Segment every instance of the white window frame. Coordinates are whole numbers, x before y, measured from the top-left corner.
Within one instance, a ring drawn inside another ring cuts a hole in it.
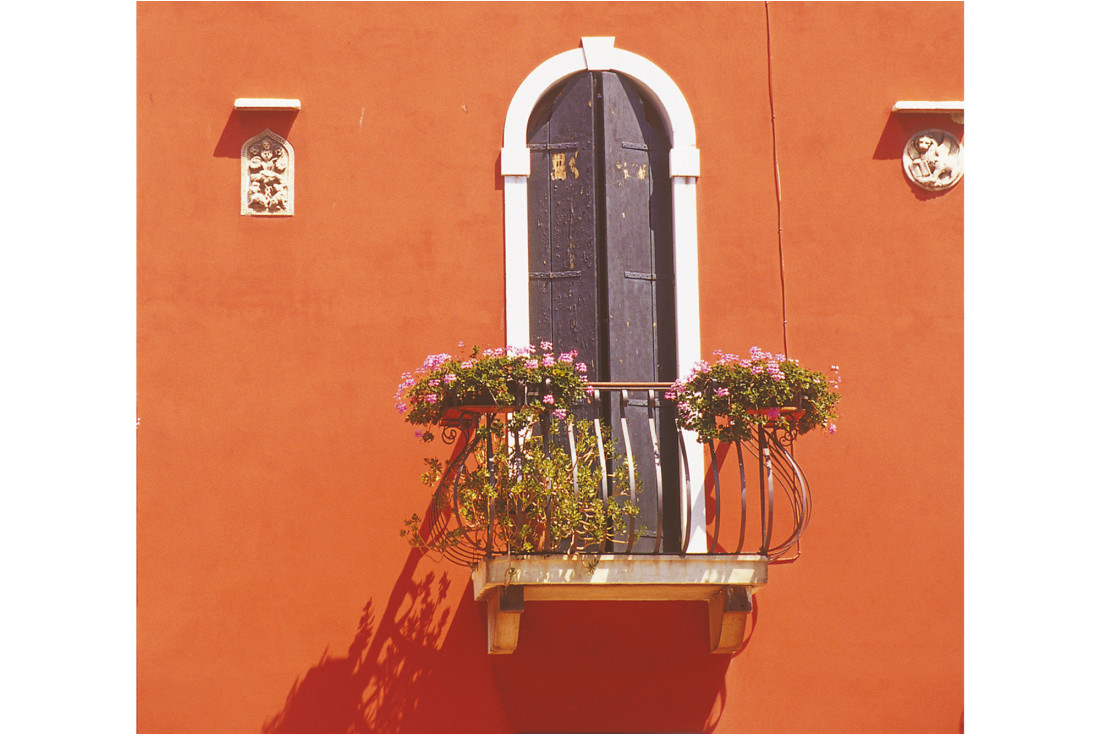
[[[506,117],[501,155],[501,171],[504,181],[506,297],[506,335],[508,345],[526,345],[530,339],[529,311],[528,222],[527,184],[531,169],[527,137],[528,121],[538,101],[562,79],[582,71],[615,71],[630,78],[644,89],[656,105],[670,138],[670,177],[672,181],[672,214],[676,301],[677,373],[683,376],[701,357],[698,279],[698,245],[696,183],[701,168],[693,118],[684,95],[665,72],[644,57],[614,47],[614,37],[582,37],[581,47],[556,55],[536,67],[520,85],[510,103]],[[681,487],[683,507],[691,508],[687,552],[706,553],[706,535],[703,449],[692,432],[684,432],[690,488]]]

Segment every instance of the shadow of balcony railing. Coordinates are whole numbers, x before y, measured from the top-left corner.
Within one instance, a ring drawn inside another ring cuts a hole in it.
[[[568,423],[551,436],[548,420],[534,430],[568,446],[574,465],[574,488],[576,492],[576,436],[582,426],[591,431],[600,449],[601,500],[605,503],[615,502],[610,480],[618,465],[625,465],[629,499],[640,511],[622,536],[608,539],[597,547],[577,545],[576,540],[532,553],[553,555],[581,552],[604,554],[680,554],[695,553],[758,556],[775,563],[797,545],[810,519],[811,499],[808,482],[793,456],[792,438],[785,431],[769,425],[759,426],[753,440],[731,443],[702,443],[675,426],[676,404],[664,396],[670,383],[592,383],[588,402],[575,408]],[[424,530],[428,539],[450,534],[459,540],[443,553],[450,561],[473,566],[485,557],[508,553],[491,532],[492,507],[488,509],[490,532],[465,526],[457,509],[461,501],[457,486],[462,474],[487,468],[491,479],[515,442],[530,441],[530,435],[478,431],[479,427],[499,426],[506,409],[452,410],[442,423],[442,439],[454,448],[429,507]],[[697,502],[698,493],[704,493],[705,503]]]

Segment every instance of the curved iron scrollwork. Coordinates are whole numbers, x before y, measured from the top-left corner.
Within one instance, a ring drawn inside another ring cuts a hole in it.
[[[443,425],[441,428],[440,435],[441,439],[445,445],[453,445],[457,440],[461,433],[459,427],[451,425]]]

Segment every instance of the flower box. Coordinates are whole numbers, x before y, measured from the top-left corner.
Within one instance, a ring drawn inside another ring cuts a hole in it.
[[[440,424],[446,426],[465,425],[486,415],[490,416],[511,414],[528,404],[528,393],[526,385],[513,382],[509,382],[507,386],[510,400],[496,401],[491,393],[487,390],[478,391],[456,398],[453,406],[445,408],[439,420]]]
[[[840,397],[837,391],[839,380],[838,369],[833,365],[834,376],[830,379],[822,373],[801,367],[798,361],[752,347],[748,358],[717,351],[715,363],[700,361],[686,378],[675,382],[665,396],[677,402],[677,426],[697,433],[700,442],[716,441],[729,443],[751,439],[757,427],[784,431],[789,439],[821,426],[831,433],[835,431],[836,404]]]
[[[544,342],[539,346],[513,347],[483,350],[475,345],[468,356],[454,356],[444,353],[429,356],[415,372],[405,374],[395,396],[397,410],[405,414],[407,423],[429,426],[455,420],[463,412],[477,414],[522,413],[526,419],[548,411],[563,420],[570,408],[585,396],[587,366],[575,360],[575,351],[555,355],[549,342]],[[430,441],[430,430],[422,434]]]
[[[764,421],[762,425],[767,428],[775,428],[781,425],[785,425],[789,422],[797,422],[806,414],[805,410],[792,406],[746,409],[746,414],[753,417],[763,417]],[[721,427],[730,426],[730,417],[725,415],[719,415],[714,417],[716,426]]]

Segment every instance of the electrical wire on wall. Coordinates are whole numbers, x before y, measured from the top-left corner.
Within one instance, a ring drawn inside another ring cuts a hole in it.
[[[787,340],[787,323],[784,262],[783,251],[781,207],[781,184],[776,139],[774,97],[772,79],[772,59],[769,3],[765,0],[764,5],[765,9],[768,89],[772,139],[773,161],[776,199],[777,232],[781,294],[781,305],[783,344],[784,354],[790,355]]]
[[[777,234],[781,295],[781,304],[783,347],[785,356],[790,354],[788,346],[784,255],[783,250],[781,205],[782,201],[780,176],[776,138],[772,61],[769,2],[764,0],[765,16],[769,107],[771,124],[774,178],[776,198]],[[801,554],[800,539],[795,541],[795,555],[774,560],[770,563],[789,563],[797,560]],[[793,460],[794,448],[793,442],[789,450]]]

